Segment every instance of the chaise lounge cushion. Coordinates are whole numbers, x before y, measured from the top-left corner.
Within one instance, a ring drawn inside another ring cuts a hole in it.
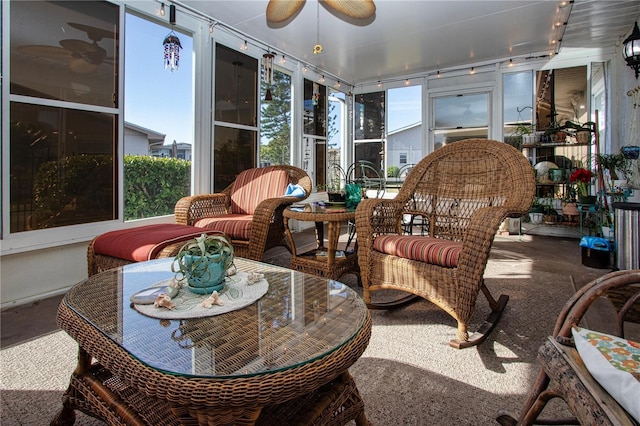
[[[458,264],[458,260],[463,244],[460,242],[455,242],[432,237],[403,235],[382,235],[375,238],[373,245],[374,250],[383,253],[408,259],[449,268],[455,268]]]
[[[153,259],[165,247],[170,244],[185,242],[202,234],[211,232],[198,227],[178,224],[154,224],[108,232],[96,237],[93,247],[95,253],[107,256],[138,262]]]

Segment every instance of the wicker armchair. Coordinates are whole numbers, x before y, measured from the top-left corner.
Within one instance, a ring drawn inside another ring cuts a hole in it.
[[[190,196],[180,199],[175,206],[175,217],[176,223],[218,230],[229,236],[233,244],[236,256],[260,261],[265,251],[273,247],[284,244],[284,229],[282,211],[289,205],[307,198],[311,191],[311,178],[301,169],[288,165],[279,165],[260,168],[249,169],[240,173],[234,182],[220,193]],[[306,192],[304,197],[284,196],[288,184],[299,184]]]
[[[446,145],[424,158],[410,170],[395,199],[368,199],[361,202],[356,211],[358,253],[363,289],[363,298],[370,308],[386,309],[401,306],[414,300],[419,296],[432,302],[444,310],[458,322],[457,338],[450,342],[451,347],[462,348],[476,345],[484,341],[499,319],[509,298],[502,294],[496,302],[482,280],[493,240],[501,222],[508,216],[520,216],[529,210],[535,191],[535,178],[533,169],[525,157],[516,149],[502,142],[482,139],[469,139]],[[477,295],[481,291],[488,298],[492,311],[487,320],[470,340],[467,326],[474,312]],[[420,218],[426,234],[417,236],[403,234],[403,219],[407,216]],[[410,294],[390,302],[372,301],[372,292],[386,289],[399,290]]]

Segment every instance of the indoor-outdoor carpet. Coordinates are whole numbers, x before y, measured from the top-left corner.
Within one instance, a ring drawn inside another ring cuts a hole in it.
[[[373,329],[370,344],[360,360],[350,369],[366,404],[366,413],[372,425],[492,425],[498,410],[504,409],[517,414],[538,371],[535,357],[537,349],[552,329],[554,321],[563,304],[574,292],[571,276],[548,272],[532,271],[533,262],[509,251],[494,249],[485,275],[487,284],[496,297],[501,293],[509,294],[510,299],[501,321],[488,340],[478,347],[460,350],[449,347],[448,342],[455,334],[455,322],[445,314],[424,300],[395,311],[372,311]],[[75,366],[76,343],[61,331],[1,350],[1,378],[2,426],[47,424],[60,407],[62,393]],[[475,327],[488,313],[486,301],[480,295]],[[93,425],[102,423],[78,413],[77,425]],[[352,285],[355,280],[347,276],[344,281]]]

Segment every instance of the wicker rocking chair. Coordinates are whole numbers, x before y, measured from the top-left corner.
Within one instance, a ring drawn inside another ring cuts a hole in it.
[[[518,217],[529,210],[535,191],[535,178],[533,169],[525,157],[516,149],[502,142],[482,139],[468,139],[444,146],[423,159],[411,169],[395,199],[368,199],[361,202],[356,211],[358,253],[363,289],[363,298],[370,308],[387,309],[402,306],[421,297],[432,302],[444,310],[458,322],[457,337],[449,343],[456,348],[464,348],[476,345],[483,341],[499,320],[509,298],[503,294],[495,301],[482,279],[494,237],[502,221],[509,216]],[[487,320],[471,338],[467,329],[474,312],[477,295],[481,291],[489,301],[492,311]],[[386,289],[399,290],[410,294],[391,302],[372,302],[372,292]],[[408,235],[403,232],[403,218],[409,216],[419,218],[426,235]]]
[[[261,168],[248,169],[240,173],[234,182],[220,193],[190,196],[180,199],[175,207],[175,223],[216,230],[224,233],[231,238],[236,256],[260,261],[266,250],[284,244],[283,210],[289,205],[307,198],[311,192],[311,178],[301,169],[286,164]],[[285,196],[285,192],[289,183],[301,186],[307,192],[303,197]]]

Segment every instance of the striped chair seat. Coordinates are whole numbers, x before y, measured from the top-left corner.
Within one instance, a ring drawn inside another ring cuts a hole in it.
[[[249,240],[253,221],[253,215],[245,214],[229,214],[220,216],[209,217],[198,220],[194,225],[197,227],[220,231],[233,239],[244,240]]]
[[[397,235],[382,235],[374,239],[373,246],[374,250],[379,252],[404,258],[444,267],[453,268],[457,267],[459,255],[463,246],[462,242],[456,242],[425,236]]]

